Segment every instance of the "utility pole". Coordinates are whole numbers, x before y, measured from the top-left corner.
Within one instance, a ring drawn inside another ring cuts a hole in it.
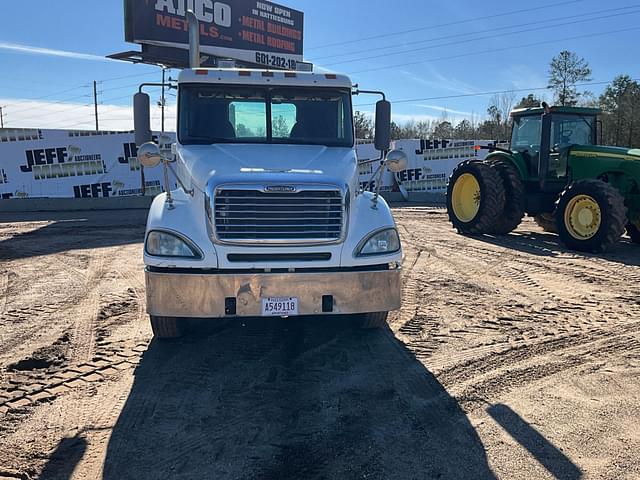
[[[4,128],[4,117],[3,108],[4,107],[0,106],[0,128]]]
[[[99,124],[98,111],[97,90],[97,83],[94,79],[93,84],[94,101],[95,121],[96,127],[96,131],[99,131]]]
[[[164,133],[165,131],[165,105],[166,101],[165,96],[165,85],[164,87],[166,76],[165,77],[166,69],[163,65],[162,70],[162,74],[161,107],[161,132]]]

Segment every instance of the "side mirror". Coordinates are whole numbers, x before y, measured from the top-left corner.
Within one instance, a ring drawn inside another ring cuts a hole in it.
[[[376,103],[375,134],[375,148],[379,151],[385,151],[389,150],[391,141],[391,103],[385,100],[381,100]]]
[[[148,94],[142,93],[137,93],[134,97],[134,120],[135,142],[138,147],[152,141],[152,137],[150,117],[150,98]]]
[[[162,160],[162,156],[158,145],[152,142],[147,142],[138,148],[138,153],[137,157],[141,165],[147,168],[152,168],[158,166]]]
[[[395,173],[403,171],[407,169],[408,165],[408,158],[405,152],[400,150],[392,150],[387,156],[385,164],[390,171]]]

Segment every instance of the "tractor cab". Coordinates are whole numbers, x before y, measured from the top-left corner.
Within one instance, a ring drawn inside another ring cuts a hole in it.
[[[539,182],[542,191],[553,192],[559,192],[563,190],[568,180],[568,163],[570,148],[576,145],[587,146],[597,145],[597,129],[599,109],[591,108],[565,107],[550,107],[543,103],[543,107],[519,109],[512,112],[513,125],[511,146],[512,150],[521,154],[525,161],[528,172],[528,177]]]

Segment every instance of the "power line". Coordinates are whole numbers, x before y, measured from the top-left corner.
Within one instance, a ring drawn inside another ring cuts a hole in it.
[[[478,17],[457,21],[415,28],[383,34],[366,37],[343,42],[338,42],[307,48],[307,51],[321,49],[336,46],[343,46],[349,44],[358,43],[381,38],[385,38],[410,33],[463,24],[477,21],[493,19],[508,16],[553,8],[583,2],[586,0],[570,0],[565,2],[546,4],[542,6],[518,10]]]
[[[73,91],[76,91],[80,88],[89,88],[90,84],[83,84],[64,90],[55,92],[39,97],[33,97],[21,98],[21,100],[35,101],[49,98]],[[158,74],[155,72],[149,72],[147,73],[123,76],[119,77],[115,77],[97,80],[98,84],[117,80],[127,78],[139,77]],[[49,104],[59,104],[69,102],[69,101],[87,97],[90,95],[77,95],[65,99],[54,102],[46,102]],[[133,84],[129,84],[118,87],[114,87],[102,90],[101,92],[111,91],[138,85],[137,83]],[[13,114],[37,109],[41,107],[29,107],[29,108],[12,111]],[[7,107],[17,104],[8,104]]]
[[[88,98],[90,97],[89,93],[81,96],[76,96],[54,102],[47,102],[47,105],[65,105],[74,100],[77,100],[83,98]],[[37,110],[41,110],[42,106],[38,106],[34,107],[30,107],[18,110],[12,110],[11,112],[13,115],[30,111]],[[29,101],[35,101],[34,99]]]
[[[472,35],[486,33],[494,33],[494,35],[466,40],[459,42],[435,45],[430,47],[424,47],[423,49],[433,48],[480,40],[500,37],[504,35],[509,35],[531,31],[538,31],[540,28],[529,28],[525,30],[513,32],[504,32],[505,29],[510,29],[522,27],[530,27],[534,25],[545,25],[541,28],[554,28],[560,26],[597,20],[618,16],[634,14],[640,11],[626,12],[606,16],[602,16],[580,20],[574,20],[581,17],[587,17],[599,14],[623,10],[627,10],[640,7],[640,4],[631,6],[600,10],[573,16],[571,22],[548,25],[550,21],[557,21],[566,20],[567,16],[554,19],[546,19],[538,21],[500,27],[501,33],[495,34],[496,28],[467,33],[467,35]],[[457,33],[432,38],[395,44],[376,48],[376,51],[398,48],[405,48],[410,45],[414,45],[449,39],[459,38],[465,35]],[[326,59],[335,58],[339,58],[364,53],[370,53],[372,48],[370,48],[344,53],[313,58],[315,62]],[[326,64],[328,66],[374,58],[379,58],[380,55],[377,55]],[[395,55],[404,53],[408,53],[419,50],[419,49],[390,53],[389,55]]]
[[[76,104],[77,106],[61,111],[55,111],[39,115],[35,115],[22,118],[21,121],[37,120],[43,118],[53,115],[66,114],[66,113],[76,111],[87,108],[93,105],[93,104],[84,104],[80,105]],[[92,94],[87,94],[80,97],[75,96],[68,99],[55,102],[51,102],[47,103],[47,106],[52,105],[69,105],[68,101],[83,98],[90,98]],[[109,102],[120,100],[127,98],[132,98],[131,94],[120,96],[112,97],[98,101],[98,105],[104,105]],[[37,106],[10,112],[14,115],[20,113],[36,110],[42,110],[41,106]],[[99,95],[105,91],[97,91],[98,95]]]
[[[543,41],[526,44],[497,48],[443,57],[439,57],[411,62],[389,65],[351,72],[350,75],[354,75],[364,73],[383,70],[422,64],[431,62],[461,58],[490,53],[494,53],[517,49],[550,44],[564,41],[603,36],[613,34],[640,30],[640,27],[632,27],[630,28],[613,30],[604,32],[592,33]]]
[[[462,40],[454,42],[445,43],[412,49],[399,52],[390,53],[385,55],[375,55],[337,62],[328,64],[325,66],[331,66],[354,62],[358,62],[373,59],[378,59],[382,57],[386,57],[427,50],[430,49],[467,43],[496,38],[500,38],[506,35],[513,35],[553,28],[581,23],[624,15],[629,15],[637,13],[640,13],[640,10],[635,10],[637,11],[614,14],[606,16],[592,18],[561,23],[553,25],[538,27],[534,27],[512,32],[503,32],[496,34],[470,39]]]
[[[39,97],[22,97],[19,99],[36,100],[46,98],[58,95],[72,91],[76,90],[87,85],[83,85],[81,86],[77,86],[64,90],[55,92]],[[3,86],[2,88],[3,90],[8,89],[18,91],[23,91],[25,87],[22,85],[18,87],[12,86]]]
[[[131,78],[140,77],[144,76],[157,75],[157,72],[147,72],[147,73],[127,75],[125,76],[114,77],[110,77],[100,80],[103,82],[109,82],[118,80],[123,79]]]
[[[392,104],[406,103],[426,101],[441,100],[462,98],[494,95],[512,93],[531,92],[536,91],[549,90],[548,86],[544,87],[536,87],[515,89],[511,89],[462,94],[418,98],[397,100],[390,100]],[[576,87],[603,85],[609,84],[613,82],[613,80],[605,81],[580,83],[573,85]],[[366,104],[357,104],[353,107],[373,106],[377,103],[368,103]],[[640,79],[632,79],[632,81],[640,81]]]

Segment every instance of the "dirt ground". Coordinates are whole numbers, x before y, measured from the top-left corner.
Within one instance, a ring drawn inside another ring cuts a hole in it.
[[[254,319],[230,323],[191,322],[186,338],[168,344],[153,341],[145,312],[141,249],[145,215],[144,211],[16,215],[0,214],[0,478],[49,479],[548,479],[639,479],[640,471],[640,247],[625,240],[610,253],[599,257],[568,252],[529,219],[508,238],[464,238],[453,233],[442,210],[422,206],[394,210],[405,247],[403,309],[392,316],[389,331],[360,331],[341,318]]]

